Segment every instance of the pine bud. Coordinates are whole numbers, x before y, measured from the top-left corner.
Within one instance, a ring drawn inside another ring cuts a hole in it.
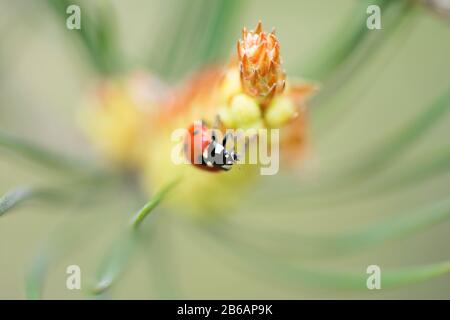
[[[240,74],[243,90],[248,94],[256,98],[261,105],[265,106],[268,104],[275,94],[280,93],[284,90],[285,84],[285,74],[281,65],[280,50],[278,41],[274,31],[267,34],[262,31],[262,25],[259,21],[254,31],[248,31],[244,28],[242,32],[242,37],[237,44],[237,50],[240,66]]]

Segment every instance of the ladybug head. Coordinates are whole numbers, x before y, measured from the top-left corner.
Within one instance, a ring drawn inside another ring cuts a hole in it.
[[[227,171],[231,169],[232,165],[238,160],[237,154],[232,150],[227,150],[226,147],[227,142],[229,139],[229,135],[225,135],[222,143],[216,141],[216,137],[212,134],[212,140],[210,144],[204,150],[202,156],[203,160],[203,164],[210,168],[222,169]]]

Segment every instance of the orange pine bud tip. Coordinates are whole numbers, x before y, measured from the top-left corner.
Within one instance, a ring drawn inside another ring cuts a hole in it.
[[[266,33],[263,31],[261,22],[259,21],[254,31],[248,31],[244,28],[242,32],[242,37],[237,44],[237,50],[239,61],[240,75],[243,91],[259,100],[257,101],[263,105],[268,104],[275,94],[280,93],[284,90],[285,82],[285,74],[281,65],[280,48],[278,40],[274,32]]]

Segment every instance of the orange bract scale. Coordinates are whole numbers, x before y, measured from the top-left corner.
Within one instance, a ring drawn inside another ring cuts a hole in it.
[[[208,118],[215,113],[214,92],[223,76],[224,69],[213,65],[194,74],[178,88],[174,90],[170,97],[161,106],[159,116],[153,122],[155,127],[166,126],[172,122],[177,122],[176,120],[181,119],[186,123],[200,119]],[[198,108],[193,108],[194,104]]]

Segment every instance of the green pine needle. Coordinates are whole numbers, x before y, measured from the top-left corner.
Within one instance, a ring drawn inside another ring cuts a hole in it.
[[[5,213],[18,205],[33,196],[33,189],[29,187],[25,187],[21,186],[9,191],[0,198],[0,216],[4,215]]]
[[[232,238],[220,236],[207,232],[211,241],[205,241],[201,243],[207,243],[223,249],[230,255],[235,256],[240,264],[253,275],[259,275],[264,276],[266,280],[275,280],[292,287],[305,286],[324,288],[355,290],[367,290],[366,282],[368,277],[365,269],[351,272],[318,268],[307,267],[299,263],[295,263],[279,259],[267,259],[267,253],[256,250],[252,247],[243,245]],[[401,268],[396,270],[385,270],[382,267],[381,284],[382,288],[390,288],[408,285],[425,281],[450,273],[450,261],[436,263],[427,265]],[[228,258],[225,258],[228,263]]]
[[[99,171],[82,161],[73,159],[69,157],[44,148],[20,138],[11,135],[0,131],[0,148],[4,149],[17,154],[25,158],[48,168],[69,172],[78,171]]]

